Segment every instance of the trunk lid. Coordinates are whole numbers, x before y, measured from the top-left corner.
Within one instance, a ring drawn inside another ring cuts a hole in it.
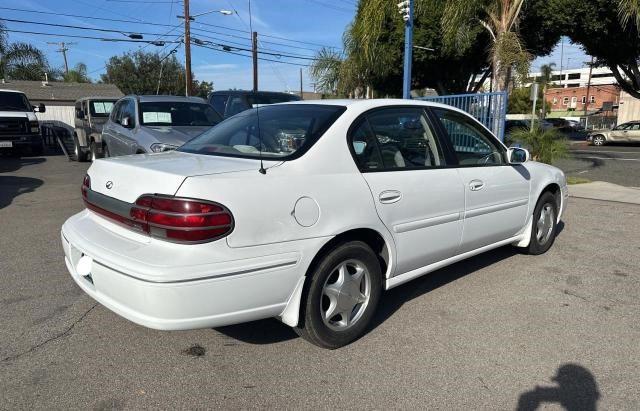
[[[174,151],[161,153],[125,156],[98,160],[93,163],[88,172],[91,179],[91,190],[130,203],[135,202],[137,198],[144,194],[157,194],[174,195],[187,177],[201,175],[217,174],[251,170],[259,168],[259,160],[194,154]],[[274,166],[277,162],[265,161],[265,167]]]

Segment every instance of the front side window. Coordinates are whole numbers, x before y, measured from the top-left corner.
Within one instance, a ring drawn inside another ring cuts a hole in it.
[[[235,96],[230,99],[228,104],[228,108],[226,114],[227,117],[229,117],[244,111],[250,108],[241,96]]]
[[[211,98],[211,104],[216,111],[222,116],[226,115],[225,114],[228,97],[227,95],[213,95]]]
[[[112,121],[119,124],[121,119],[122,108],[125,103],[125,101],[123,100],[119,100],[115,105],[111,113],[111,121]]]
[[[345,110],[345,106],[321,105],[304,104],[306,105],[289,105],[267,106],[248,110],[226,120],[183,145],[179,150],[198,154],[217,155],[251,158],[259,158],[285,160],[293,157],[298,152],[303,153],[314,144]]]
[[[486,130],[485,130],[474,120],[463,114],[449,110],[443,109],[435,109],[434,112],[444,128],[458,159],[459,164],[465,166],[490,166],[506,164],[506,158],[504,149],[496,143]]]
[[[419,108],[390,108],[372,112],[367,119],[379,150],[383,165],[385,169],[400,169],[436,167],[445,165],[444,155],[437,139],[427,120],[424,111]]]
[[[142,125],[151,126],[213,126],[217,124],[222,120],[220,115],[208,104],[191,102],[170,102],[164,101],[162,102],[144,102],[140,103],[140,121]]]

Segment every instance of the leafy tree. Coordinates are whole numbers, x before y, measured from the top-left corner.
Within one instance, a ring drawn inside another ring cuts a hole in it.
[[[549,24],[558,26],[572,41],[581,45],[586,53],[595,57],[597,65],[606,66],[611,70],[621,88],[636,98],[640,98],[640,71],[637,64],[640,59],[640,37],[638,27],[638,21],[635,14],[629,13],[638,1],[612,0],[586,0],[575,2],[569,2],[565,0],[550,0],[540,6],[548,17]]]
[[[89,83],[91,83],[91,79],[89,77],[87,73],[87,68],[86,64],[82,63],[77,63],[76,66],[67,73],[62,74],[63,81],[66,82]]]
[[[634,23],[636,27],[640,27],[640,0],[620,0],[618,7],[618,12],[621,23],[622,22],[623,26],[627,27],[631,21]]]
[[[547,113],[546,98],[546,94],[548,87],[552,80],[552,72],[556,65],[555,63],[548,63],[550,64],[545,64],[540,67],[541,75],[538,83],[542,86],[542,108],[543,118]]]
[[[44,73],[51,71],[44,53],[41,50],[27,43],[17,42],[9,43],[7,35],[4,25],[0,21],[0,78],[9,78],[19,80],[40,80],[44,79]]]
[[[126,53],[121,56],[111,56],[106,65],[106,73],[101,75],[101,81],[115,84],[124,94],[152,94],[185,95],[185,67],[176,59],[175,55],[163,56],[156,52],[135,51]],[[193,79],[192,94],[204,97],[213,90],[213,83]]]
[[[568,142],[560,134],[557,130],[552,128],[548,129],[543,129],[539,127],[534,127],[533,131],[526,129],[521,129],[513,131],[511,135],[513,140],[520,143],[530,151],[532,159],[538,161],[549,164],[554,162],[567,156],[568,148]]]
[[[508,113],[513,114],[532,114],[533,104],[531,100],[531,87],[521,87],[519,88],[515,88],[509,93],[508,106]],[[543,89],[539,87],[538,96],[538,108],[541,100],[543,103],[541,111],[546,114],[550,112],[550,108],[544,104],[544,94]]]

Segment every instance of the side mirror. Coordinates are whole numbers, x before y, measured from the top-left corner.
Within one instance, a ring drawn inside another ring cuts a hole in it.
[[[33,111],[35,112],[44,113],[46,110],[45,105],[42,103],[41,103],[36,107],[37,106],[33,106]]]
[[[128,115],[121,120],[121,125],[126,128],[132,128],[133,126],[131,119]]]
[[[521,164],[526,162],[530,160],[530,154],[527,149],[515,147],[510,147],[507,151],[508,158],[510,164]]]

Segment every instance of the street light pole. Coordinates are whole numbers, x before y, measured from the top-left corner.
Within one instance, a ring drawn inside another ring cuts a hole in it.
[[[403,99],[410,99],[411,83],[412,48],[413,26],[413,16],[414,0],[405,0],[397,4],[405,22],[405,36],[404,59],[403,88]]]
[[[184,0],[184,20],[185,24],[184,29],[185,56],[185,74],[186,84],[185,95],[190,97],[191,93],[192,80],[191,71],[191,60],[190,37],[190,22],[191,20],[189,14],[189,0]]]

